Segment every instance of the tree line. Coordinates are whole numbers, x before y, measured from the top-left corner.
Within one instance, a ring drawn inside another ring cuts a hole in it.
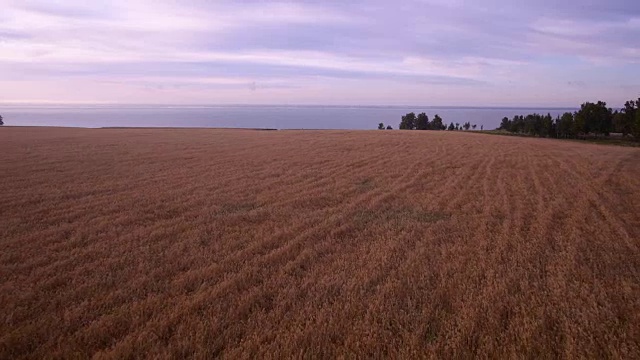
[[[463,124],[451,122],[448,127],[437,113],[431,122],[428,117],[424,112],[417,115],[413,112],[401,116],[401,121],[399,125],[399,129],[404,130],[463,130],[476,129],[477,125],[469,122],[463,123]],[[378,127],[379,131],[385,129],[385,127],[384,123],[379,123]],[[386,129],[391,130],[392,128],[389,124]],[[482,125],[480,129],[484,129]]]
[[[568,138],[578,138],[608,136],[612,133],[620,133],[624,137],[632,136],[636,141],[640,141],[640,99],[627,101],[622,109],[615,111],[607,107],[606,102],[599,101],[595,103],[586,102],[581,105],[580,109],[574,112],[566,112],[553,119],[551,115],[531,114],[525,116],[517,115],[510,119],[504,116],[498,129],[520,134],[543,137]]]

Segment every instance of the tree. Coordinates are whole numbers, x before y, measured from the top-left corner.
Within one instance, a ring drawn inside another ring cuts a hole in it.
[[[627,137],[626,136],[629,132],[625,127],[625,121],[626,115],[623,108],[622,112],[618,110],[614,111],[612,120],[613,124],[613,131],[618,133],[622,133],[623,137]]]
[[[508,117],[503,117],[503,118],[499,127],[498,130],[501,130],[512,131],[511,126],[512,122],[510,121]]]
[[[472,127],[473,130],[475,130],[477,126],[476,124],[473,124]]]
[[[575,136],[574,129],[574,118],[573,114],[569,112],[565,112],[563,115],[556,120],[556,126],[558,138],[559,137],[567,138]]]
[[[448,127],[448,130],[451,131],[455,130],[455,128],[453,123],[452,121]]]
[[[609,136],[613,129],[612,125],[612,121],[613,117],[611,108],[607,108],[605,102],[598,101],[597,106],[597,116],[595,129],[596,133],[604,134],[605,136]]]
[[[461,124],[457,123],[455,125],[455,130],[460,130],[460,125]]]
[[[636,140],[640,141],[640,111],[635,111],[635,119],[632,128],[632,134]],[[637,107],[640,107],[640,98],[636,104]]]
[[[571,132],[572,132],[574,136],[577,136],[581,134],[586,132],[585,127],[585,120],[584,115],[579,113],[580,112],[574,112],[573,115],[573,119]]]
[[[640,141],[640,97],[636,102],[635,120],[633,125],[632,127],[633,135],[636,140]]]
[[[481,125],[481,132],[483,129],[483,125]]]
[[[519,116],[515,115],[511,121],[509,131],[517,133],[520,133],[525,132],[525,117],[521,115]]]
[[[606,102],[599,101],[596,103],[587,102],[582,104],[580,110],[576,113],[575,122],[577,129],[584,134],[595,133],[596,135],[601,134],[608,136],[612,129],[612,110],[606,107]]]
[[[469,130],[469,129],[471,126],[470,122],[466,122],[465,124],[464,122],[463,128],[464,126],[464,130]]]
[[[0,126],[4,125],[3,118],[0,114]]]
[[[385,128],[388,130],[392,130],[393,129],[391,125],[389,125]]]
[[[632,100],[625,102],[624,107],[619,113],[615,114],[613,120],[615,132],[621,132],[625,137],[632,132],[637,113],[640,106],[640,97],[637,102]]]
[[[538,134],[543,137],[548,137],[554,135],[554,124],[552,116],[551,116],[549,112],[547,115],[542,118],[542,125]]]
[[[399,126],[400,129],[411,130],[415,129],[416,127],[416,118],[415,113],[412,112],[402,116],[401,122]]]
[[[529,135],[540,135],[542,126],[542,116],[536,113],[530,114],[523,118],[523,127],[522,132]]]
[[[415,123],[416,125],[416,129],[419,130],[428,130],[430,127],[428,117],[424,112],[419,114],[418,115]]]
[[[381,123],[383,122],[379,123],[378,128],[378,130],[384,130],[385,127],[383,123]]]
[[[443,124],[443,119],[437,114],[436,114],[433,119],[431,123],[431,128],[434,130],[446,130],[447,126]]]

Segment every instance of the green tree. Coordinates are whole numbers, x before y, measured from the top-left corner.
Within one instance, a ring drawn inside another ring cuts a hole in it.
[[[547,115],[542,118],[542,124],[539,135],[543,137],[549,137],[553,135],[554,129],[554,125],[552,116],[551,116],[549,112]]]
[[[621,132],[625,137],[632,132],[633,128],[636,118],[636,114],[640,105],[640,97],[637,102],[632,100],[625,102],[624,107],[618,114],[614,119],[615,127],[617,132]]]
[[[384,127],[384,123],[380,122],[382,123],[379,123],[378,128],[378,130],[384,130],[385,126]]]
[[[612,109],[606,107],[606,102],[597,102],[598,109],[597,115],[596,132],[599,133],[606,135],[604,136],[609,136],[613,129],[613,120]]]
[[[578,136],[584,133],[587,133],[588,129],[586,126],[586,122],[584,114],[577,112],[573,113],[572,132],[574,136]]]
[[[522,115],[518,116],[514,116],[512,120],[511,121],[510,131],[513,132],[517,133],[521,133],[525,132],[525,117]]]
[[[499,127],[498,130],[501,130],[512,131],[511,126],[512,122],[510,121],[508,117],[503,117],[503,118]]]
[[[536,132],[536,119],[538,116],[538,114],[530,114],[525,117],[524,116],[523,129],[524,133],[531,135],[534,135]]]
[[[599,134],[603,134],[608,136],[612,129],[612,110],[606,107],[606,102],[599,101],[596,103],[587,102],[582,104],[580,110],[576,113],[575,122],[580,129],[582,133],[586,134],[593,133],[597,135]]]
[[[574,129],[574,116],[571,112],[566,112],[556,121],[556,125],[557,131],[559,137],[567,138],[575,136]]]
[[[401,122],[399,126],[400,129],[407,130],[412,130],[416,128],[416,117],[415,113],[412,112],[402,116]]]
[[[418,114],[416,121],[416,129],[419,130],[428,130],[430,127],[428,116],[423,112],[423,113]]]
[[[635,111],[635,119],[632,128],[632,134],[636,140],[640,141],[640,111]],[[640,98],[636,104],[637,108],[640,108]]]
[[[469,129],[471,126],[470,122],[466,122],[465,124],[464,122],[463,128],[464,126],[464,130],[469,130]]]
[[[613,119],[612,117],[613,125],[613,132],[622,133],[623,133],[623,136],[627,136],[624,133],[623,128],[625,115],[624,111],[620,111],[616,110],[613,113]]]
[[[446,130],[446,125],[443,124],[443,119],[437,114],[436,114],[433,119],[431,123],[431,129],[436,130]]]
[[[451,131],[455,130],[455,128],[453,123],[452,121],[448,127],[448,130]]]

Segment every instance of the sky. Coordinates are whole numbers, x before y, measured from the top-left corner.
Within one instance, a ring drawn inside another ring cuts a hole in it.
[[[526,1],[515,0],[333,1],[297,1],[293,2],[176,0],[171,1],[113,0],[108,1],[0,0],[0,103],[218,104],[426,105],[431,106],[513,106],[574,107],[585,101],[603,100],[615,108],[630,99],[640,97],[640,0],[548,0]]]

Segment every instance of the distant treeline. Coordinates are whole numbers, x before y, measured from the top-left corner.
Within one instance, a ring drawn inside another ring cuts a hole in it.
[[[511,119],[504,117],[498,130],[504,130],[509,132],[533,136],[563,138],[583,138],[591,136],[608,136],[612,133],[620,133],[624,137],[631,135],[636,141],[640,141],[640,98],[635,101],[627,101],[622,109],[613,111],[607,107],[605,102],[599,101],[595,103],[587,102],[582,104],[579,110],[575,112],[566,112],[553,119],[551,115],[530,114],[525,116],[517,115]]]
[[[475,130],[477,125],[467,122],[463,124],[450,122],[449,126],[445,125],[442,118],[437,113],[430,122],[428,116],[424,112],[417,115],[413,112],[403,115],[398,129],[405,130],[468,130],[471,128]],[[385,124],[380,122],[377,129],[381,130],[385,129]],[[389,124],[386,129],[391,130],[392,128]]]

